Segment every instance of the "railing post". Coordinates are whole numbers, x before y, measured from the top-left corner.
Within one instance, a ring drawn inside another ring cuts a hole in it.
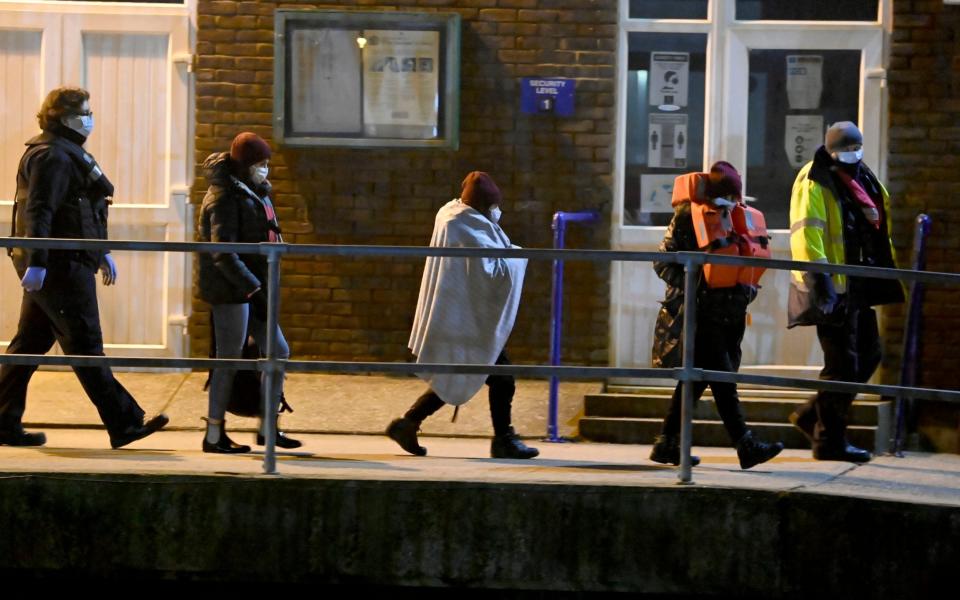
[[[700,267],[690,254],[684,257],[684,286],[682,360],[682,367],[680,381],[682,381],[682,396],[680,454],[680,467],[679,480],[681,484],[692,484],[691,448],[692,444],[692,426],[694,402],[694,390],[693,371],[695,364],[696,305],[697,284]]]
[[[563,306],[563,284],[564,261],[556,258],[553,262],[550,345],[550,366],[559,366],[561,361],[561,349]],[[559,211],[554,214],[552,225],[554,232],[554,249],[563,249],[565,244],[565,233],[567,221],[574,222],[591,223],[599,220],[599,213],[593,210],[569,213]],[[558,434],[559,386],[559,378],[555,376],[550,377],[546,441],[551,442],[561,442],[566,441]]]
[[[282,245],[273,243],[263,245],[267,254],[268,266],[266,342],[266,368],[264,374],[263,418],[265,443],[263,470],[265,474],[276,474],[276,436],[278,403],[275,399],[275,388],[280,385],[284,376],[283,363],[277,359],[277,340],[279,305],[280,265],[280,255],[283,249]]]
[[[558,259],[553,261],[550,345],[550,364],[556,367],[560,362],[560,347],[563,306],[563,279],[564,261]],[[562,441],[558,434],[558,399],[559,379],[555,376],[551,376],[549,390],[548,417],[546,441],[557,442]],[[565,221],[562,217],[562,213],[558,212],[554,214],[552,225],[554,232],[554,248],[563,248],[565,240]]]
[[[904,335],[900,380],[898,385],[913,387],[916,383],[916,377],[920,348],[920,335],[922,319],[922,310],[925,287],[924,283],[919,281],[911,281],[909,285],[909,296],[907,308],[907,318]],[[931,218],[925,214],[917,215],[913,249],[913,271],[923,271],[926,267],[926,241],[931,229]],[[896,456],[903,457],[906,414],[910,411],[912,400],[898,393],[895,403],[895,429],[890,452]]]

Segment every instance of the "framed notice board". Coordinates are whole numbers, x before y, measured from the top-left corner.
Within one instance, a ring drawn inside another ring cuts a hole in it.
[[[431,13],[277,10],[275,14],[274,140],[289,146],[388,147],[458,148],[459,104],[460,18],[457,13]]]

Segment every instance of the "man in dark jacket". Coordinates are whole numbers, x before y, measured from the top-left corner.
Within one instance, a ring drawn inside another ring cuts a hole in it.
[[[756,288],[738,283],[732,287],[709,288],[701,277],[697,292],[697,300],[694,363],[696,367],[711,370],[733,372],[739,370],[747,305],[756,297]],[[654,262],[655,272],[667,285],[666,295],[656,323],[652,363],[659,368],[680,367],[684,288],[684,266],[670,262]],[[736,383],[709,381],[694,382],[694,398],[698,400],[709,384],[719,414],[730,438],[736,448],[741,468],[746,469],[769,460],[782,451],[784,444],[777,442],[771,444],[756,439],[746,425],[740,409]],[[664,464],[680,464],[679,440],[682,396],[682,383],[677,383],[660,436],[655,441],[649,459]],[[719,161],[712,166],[709,177],[702,177],[701,199],[715,205],[739,202],[741,195],[741,179],[735,168],[727,162]],[[659,248],[660,252],[699,251],[691,210],[691,197],[682,202],[675,202],[675,212]],[[699,457],[692,456],[692,465],[699,464]]]
[[[107,205],[114,189],[93,158],[82,147],[94,127],[88,92],[77,88],[57,88],[48,94],[37,116],[42,133],[28,141],[18,169],[13,233],[15,237],[105,239],[107,235]],[[31,249],[15,248],[10,252],[24,291],[18,329],[6,352],[10,354],[46,354],[57,341],[67,355],[104,356],[96,292],[96,273],[99,268],[105,285],[112,285],[117,279],[116,265],[109,253],[92,251]],[[169,421],[163,413],[144,423],[144,411],[116,379],[108,366],[96,367],[73,367],[84,389],[96,407],[115,449],[154,433]],[[0,445],[37,446],[45,444],[45,434],[24,432],[21,421],[25,407],[27,386],[37,366],[4,364],[0,370]]]
[[[853,122],[843,121],[831,126],[813,160],[801,169],[793,186],[790,206],[792,259],[820,263],[888,267],[896,267],[890,235],[889,196],[885,188],[862,161],[862,134]],[[900,283],[892,279],[850,278],[843,275],[801,271],[792,271],[788,304],[788,327],[814,325],[824,354],[824,364],[820,379],[859,382],[868,381],[882,360],[876,313],[872,306],[901,302],[905,299]],[[790,416],[790,421],[812,442],[814,459],[862,463],[870,460],[870,453],[849,443],[846,438],[848,412],[856,394],[821,390],[811,401]]]

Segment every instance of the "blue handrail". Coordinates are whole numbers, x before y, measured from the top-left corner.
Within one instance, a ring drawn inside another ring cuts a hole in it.
[[[561,357],[561,345],[563,302],[563,278],[564,260],[556,259],[553,264],[551,318],[551,341],[550,366],[559,366]],[[565,244],[565,233],[567,223],[579,223],[590,224],[599,220],[600,216],[598,211],[593,210],[574,212],[567,212],[559,211],[554,214],[552,225],[554,233],[554,249],[563,249]],[[566,441],[558,433],[558,395],[559,379],[555,376],[551,376],[550,381],[546,442],[561,442]]]
[[[909,295],[907,319],[904,336],[900,380],[900,386],[912,386],[916,383],[920,354],[920,341],[922,330],[922,311],[925,289],[924,283],[919,281],[910,281],[909,286]],[[913,270],[924,270],[926,266],[926,242],[931,229],[932,219],[926,214],[917,215],[913,249]],[[891,453],[902,458],[905,433],[906,412],[911,412],[912,400],[898,393],[895,404],[895,431]]]

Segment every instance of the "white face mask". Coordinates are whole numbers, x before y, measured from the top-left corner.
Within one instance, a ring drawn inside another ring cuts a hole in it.
[[[498,223],[502,215],[502,212],[498,205],[494,205],[490,208],[489,213],[490,220],[494,223]]]
[[[85,137],[89,137],[94,127],[94,119],[92,115],[84,115],[82,116],[74,115],[69,117],[66,117],[62,120],[65,126]]]
[[[837,161],[848,164],[856,164],[862,160],[863,152],[861,148],[860,150],[844,152],[838,152],[834,153]]]
[[[250,170],[251,180],[258,185],[263,183],[267,178],[269,170],[267,166],[262,166],[258,167],[254,166]]]

